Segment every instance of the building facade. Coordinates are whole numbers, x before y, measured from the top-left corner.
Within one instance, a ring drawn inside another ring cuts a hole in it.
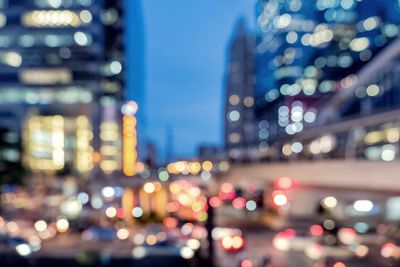
[[[254,141],[254,100],[253,96],[254,82],[254,37],[249,32],[246,27],[245,21],[241,19],[237,24],[230,44],[226,80],[224,123],[224,138],[225,150],[229,158],[236,160],[240,160],[246,158],[251,152],[249,149]]]
[[[370,64],[378,64],[373,60],[387,49],[399,35],[400,15],[400,6],[398,1],[392,0],[387,1],[323,0],[311,1],[293,0],[289,1],[271,0],[263,0],[258,3],[257,10],[258,38],[257,36],[256,81],[255,97],[256,107],[256,116],[259,123],[259,133],[266,132],[263,138],[259,138],[258,157],[270,160],[284,160],[294,158],[301,158],[308,148],[300,139],[304,132],[310,133],[317,130],[316,126],[321,126],[321,111],[325,113],[334,97],[360,83],[360,73],[371,68]],[[368,116],[386,109],[394,108],[395,104],[391,103],[397,97],[378,97],[372,100],[358,101],[357,95],[372,99],[383,91],[374,86],[367,90],[369,85],[364,83],[365,89],[358,89],[354,98],[348,98],[347,103],[341,103],[340,118]],[[340,144],[339,140],[333,141],[330,137],[315,142],[327,143],[329,148],[333,143]],[[397,60],[385,62],[385,68]],[[369,112],[360,112],[360,104],[364,111],[369,108]],[[315,134],[322,137],[329,132]],[[326,125],[333,121],[323,120]],[[369,102],[376,103],[370,106]],[[390,82],[385,77],[385,82]],[[317,157],[322,155],[318,152]]]
[[[0,119],[3,127],[10,128],[22,136],[23,148],[21,158],[30,170],[50,172],[66,170],[73,170],[83,174],[91,171],[94,163],[98,163],[101,169],[107,173],[120,169],[121,146],[120,111],[121,103],[124,97],[124,17],[122,0],[1,0],[0,5],[0,70],[2,77],[0,84],[0,112],[14,113],[3,117],[14,117],[13,126],[5,119]]]

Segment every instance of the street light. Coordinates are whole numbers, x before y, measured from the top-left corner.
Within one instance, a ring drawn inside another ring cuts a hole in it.
[[[136,151],[137,143],[137,134],[136,127],[137,121],[135,116],[138,109],[137,103],[133,101],[129,101],[121,107],[121,111],[123,115],[123,129],[122,134],[123,140],[123,171],[126,176],[134,176],[137,172],[137,166],[136,168],[137,160],[137,149]]]

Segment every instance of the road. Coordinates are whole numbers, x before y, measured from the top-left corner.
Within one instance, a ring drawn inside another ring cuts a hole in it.
[[[236,254],[226,253],[218,242],[216,245],[216,262],[219,267],[234,267],[239,266],[242,259],[251,259],[253,263],[253,267],[261,267],[262,256],[271,256],[272,261],[269,267],[325,267],[325,265],[310,260],[304,253],[304,251],[295,251],[283,252],[279,251],[272,246],[272,241],[277,231],[270,227],[281,229],[289,226],[296,228],[307,230],[309,226],[316,223],[318,217],[315,213],[316,209],[309,205],[312,201],[309,199],[320,199],[325,196],[334,195],[341,199],[348,201],[353,201],[361,197],[371,197],[375,202],[380,202],[389,195],[376,193],[375,195],[371,192],[364,194],[360,192],[353,193],[334,189],[307,188],[309,189],[298,192],[293,192],[292,197],[296,196],[297,203],[293,207],[302,207],[306,209],[308,204],[309,213],[307,217],[288,217],[282,220],[280,217],[266,216],[264,212],[247,212],[243,210],[237,210],[230,206],[221,207],[216,210],[216,225],[222,227],[232,227],[241,229],[246,240],[246,250]],[[370,247],[370,256],[363,259],[353,258],[345,260],[346,267],[379,267],[392,266],[380,256],[380,248],[377,244]]]

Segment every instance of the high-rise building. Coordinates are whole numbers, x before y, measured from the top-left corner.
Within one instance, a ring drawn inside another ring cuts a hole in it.
[[[308,128],[315,126],[320,110],[334,95],[353,86],[358,81],[357,73],[396,38],[399,34],[400,16],[400,3],[396,0],[381,1],[367,0],[318,0],[314,1],[298,0],[283,1],[279,0],[260,0],[257,7],[258,35],[257,39],[256,80],[255,99],[256,105],[256,116],[259,123],[259,133],[267,133],[259,137],[259,149],[261,157],[275,158],[286,158],[283,152],[283,144]],[[350,107],[347,112],[350,116],[353,112]]]
[[[243,158],[247,158],[247,154],[251,153],[251,146],[254,141],[254,114],[253,110],[254,104],[253,92],[254,78],[254,36],[248,32],[244,19],[240,19],[237,24],[233,34],[229,49],[229,54],[226,78],[225,106],[224,119],[224,136],[225,150],[230,158],[234,160],[239,160]]]
[[[17,132],[23,132],[23,160],[30,169],[44,171],[58,171],[68,168],[85,174],[93,168],[93,160],[107,173],[121,169],[121,147],[120,108],[124,95],[124,27],[123,0],[22,0],[18,1],[0,0],[0,72],[2,76],[0,83],[0,113],[4,111],[12,114],[17,122]],[[0,119],[4,127],[9,128],[9,123]]]

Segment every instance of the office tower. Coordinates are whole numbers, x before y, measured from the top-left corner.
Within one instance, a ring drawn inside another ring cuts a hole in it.
[[[237,24],[229,47],[228,62],[226,77],[225,107],[224,118],[225,129],[224,136],[225,150],[230,158],[234,160],[239,160],[246,157],[250,152],[251,145],[254,140],[254,129],[253,112],[254,100],[253,95],[254,71],[254,38],[248,31],[244,20],[240,19]]]
[[[0,72],[2,76],[0,83],[0,112],[13,113],[6,116],[13,116],[17,122],[17,132],[23,132],[23,160],[27,167],[33,171],[56,172],[67,170],[72,170],[82,174],[89,172],[93,167],[94,162],[99,164],[102,170],[108,173],[120,169],[121,146],[120,141],[120,105],[124,95],[124,26],[123,1],[65,0],[31,0],[21,1],[1,0],[0,5]],[[9,124],[4,121],[3,127],[9,128]]]
[[[325,0],[310,1],[294,0],[287,1],[273,0],[264,0],[258,2],[257,9],[258,36],[257,41],[256,78],[255,100],[256,104],[256,116],[259,123],[259,133],[265,132],[264,137],[259,139],[260,155],[272,158],[280,158],[282,152],[280,148],[285,140],[294,139],[306,129],[315,126],[318,120],[319,112],[334,95],[351,87],[358,81],[357,73],[394,40],[399,35],[400,9],[399,1],[391,0],[387,1]],[[349,117],[354,111],[349,103],[346,113]]]

